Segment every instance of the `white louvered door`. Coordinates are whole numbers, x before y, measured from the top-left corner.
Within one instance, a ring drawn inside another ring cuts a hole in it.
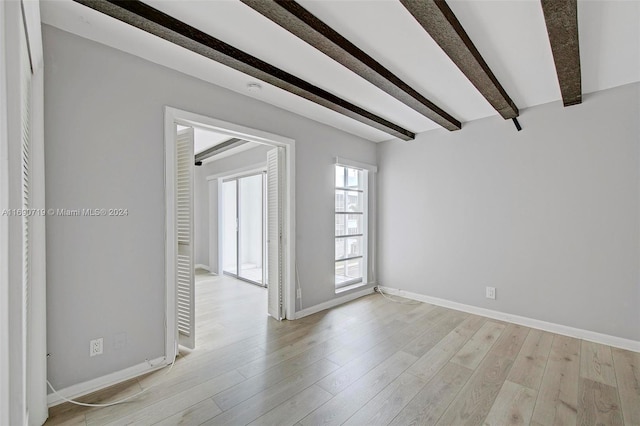
[[[31,103],[32,71],[29,61],[26,36],[20,37],[21,47],[20,55],[21,63],[21,116],[22,120],[21,147],[22,166],[21,171],[22,178],[21,205],[23,212],[27,212],[32,208],[31,159]],[[31,380],[31,366],[28,360],[30,335],[33,331],[30,323],[31,309],[31,289],[32,285],[31,274],[32,246],[31,229],[32,217],[28,214],[22,214],[22,312],[23,330],[22,341],[24,353],[27,354],[24,375],[25,397],[28,393],[27,387]],[[26,409],[26,418],[29,419],[29,399],[27,398],[25,403]]]
[[[193,261],[194,257],[193,202],[194,150],[194,132],[192,128],[188,128],[177,133],[177,157],[176,184],[177,253],[176,266],[177,300],[177,322],[179,338],[179,344],[191,349],[195,348],[195,333],[194,266]]]
[[[267,245],[268,267],[268,314],[278,320],[283,318],[282,284],[283,280],[282,251],[283,251],[282,236],[283,221],[282,200],[283,192],[282,188],[284,167],[283,166],[283,158],[284,152],[283,148],[275,148],[267,153]]]

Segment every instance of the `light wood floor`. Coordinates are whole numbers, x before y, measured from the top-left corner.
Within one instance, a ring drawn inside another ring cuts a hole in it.
[[[226,277],[197,276],[197,350],[182,353],[168,376],[164,369],[86,397],[82,400],[102,403],[135,393],[155,383],[163,382],[129,403],[105,408],[81,408],[66,404],[51,408],[49,424],[92,425],[116,424],[255,425],[511,425],[521,424],[640,425],[640,354],[579,340],[430,305],[393,303],[376,294],[296,321],[277,322],[266,317],[266,290]]]

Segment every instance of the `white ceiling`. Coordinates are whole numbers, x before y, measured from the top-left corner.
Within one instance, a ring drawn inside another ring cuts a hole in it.
[[[232,138],[232,136],[225,134],[215,132],[208,129],[198,127],[194,127],[194,154],[198,154],[206,150]],[[260,145],[258,143],[247,141],[246,143],[237,147],[229,149],[218,154],[212,156],[204,160],[203,163],[214,161],[245,151]],[[177,125],[178,131],[188,128],[181,125]]]
[[[498,114],[488,103],[397,0],[325,1],[299,0],[302,5],[435,103],[463,122]],[[350,71],[237,0],[196,1],[192,0],[148,0],[148,4],[238,48],[289,72],[416,133],[438,128],[436,124]],[[263,82],[261,91],[249,92],[246,85],[255,79],[69,0],[43,0],[41,8],[42,22],[113,47],[376,142],[392,139],[389,135]],[[449,0],[448,3],[500,82],[520,109],[561,99],[548,39],[539,0]],[[640,80],[640,1],[579,1],[579,30],[583,94]]]
[[[217,145],[233,137],[232,136],[214,132],[210,130],[196,127],[194,129],[194,153],[197,154]],[[247,142],[239,146],[227,150],[203,160],[203,163],[207,163],[225,158],[253,148],[259,145],[258,143],[247,141]]]
[[[199,128],[195,127],[194,130],[194,153],[197,154],[202,152],[231,138],[230,136],[214,132],[209,130]]]

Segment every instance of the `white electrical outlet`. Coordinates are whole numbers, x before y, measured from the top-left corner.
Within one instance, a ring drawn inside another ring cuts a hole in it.
[[[90,341],[90,349],[89,353],[90,357],[103,354],[103,338],[99,338]]]
[[[496,298],[496,289],[493,287],[486,287],[486,298],[493,299],[495,300]]]
[[[299,288],[298,287],[296,295],[297,299],[301,299],[302,295],[301,293],[301,289]]]

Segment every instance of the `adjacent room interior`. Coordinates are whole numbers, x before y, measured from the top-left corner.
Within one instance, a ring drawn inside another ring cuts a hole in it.
[[[194,281],[195,299],[192,307],[195,311],[195,349],[211,347],[224,340],[225,336],[236,335],[262,326],[267,310],[267,210],[267,193],[266,189],[267,153],[273,147],[232,137],[196,126],[194,130],[194,201],[193,205],[194,221]]]
[[[0,425],[84,424],[471,425],[494,424],[640,424],[640,2],[593,0],[475,1],[471,0],[306,1],[12,0],[0,4]]]

